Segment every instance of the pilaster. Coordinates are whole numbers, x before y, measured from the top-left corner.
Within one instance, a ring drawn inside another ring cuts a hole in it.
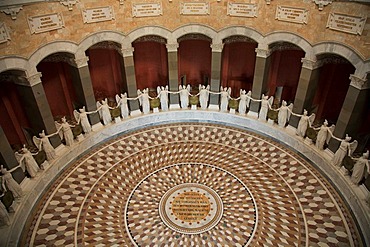
[[[221,43],[216,43],[211,44],[212,51],[211,72],[210,90],[214,92],[219,92],[221,84],[221,70],[222,54],[223,44]],[[219,103],[220,99],[219,95],[210,94],[210,97],[209,108],[214,109],[219,109]]]
[[[295,97],[293,109],[294,113],[301,114],[305,108],[310,111],[317,87],[318,82],[320,73],[320,67],[323,65],[319,61],[307,59],[308,58],[301,58],[302,67]],[[299,117],[292,115],[289,122],[289,126],[298,127]]]
[[[252,98],[256,99],[260,99],[263,93],[266,93],[267,90],[268,74],[270,67],[270,58],[271,52],[268,48],[264,47],[259,47],[255,49],[256,53],[256,60],[254,74],[252,89]],[[249,114],[256,116],[259,110],[260,104],[260,102],[257,102],[251,101],[250,108],[250,112]]]
[[[133,57],[134,48],[130,45],[131,46],[122,48],[122,53],[124,65],[124,69],[126,78],[127,86],[127,91],[128,97],[132,98],[137,97],[137,86],[135,72],[134,58]],[[140,109],[138,100],[130,100],[129,102],[128,100],[129,107],[131,112],[135,112]]]
[[[177,59],[178,53],[178,49],[179,45],[176,41],[176,43],[170,43],[166,44],[168,60],[169,84],[169,90],[172,91],[178,91],[178,84],[179,86],[178,79],[178,57]],[[177,94],[169,94],[170,105],[170,109],[180,108],[179,101],[179,95]]]

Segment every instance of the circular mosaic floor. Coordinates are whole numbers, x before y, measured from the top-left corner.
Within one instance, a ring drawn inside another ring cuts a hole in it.
[[[36,209],[29,227],[23,232],[23,244],[31,246],[225,246],[362,246],[355,224],[344,203],[329,183],[305,160],[291,150],[270,139],[248,131],[219,125],[196,123],[177,123],[147,128],[123,135],[102,145],[69,166],[54,183]]]

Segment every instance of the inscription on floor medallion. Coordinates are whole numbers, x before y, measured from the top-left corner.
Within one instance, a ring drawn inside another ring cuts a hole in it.
[[[162,198],[159,205],[159,212],[162,219],[165,224],[172,229],[181,233],[190,234],[198,234],[208,230],[215,226],[218,223],[222,216],[223,208],[221,199],[217,194],[217,193],[205,185],[193,183],[185,183],[174,187],[167,191]]]

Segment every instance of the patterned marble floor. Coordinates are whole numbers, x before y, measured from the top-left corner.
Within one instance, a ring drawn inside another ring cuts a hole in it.
[[[29,220],[30,224],[23,232],[22,245],[30,246],[231,246],[363,246],[353,218],[335,190],[313,166],[293,151],[274,141],[249,131],[218,125],[195,123],[178,123],[151,127],[126,134],[99,146],[68,167],[49,189]],[[187,221],[171,214],[174,201],[186,192],[187,187],[173,196],[167,204],[161,204],[161,200],[168,191],[183,184],[201,185],[206,189],[194,190],[196,194],[210,205],[207,212],[221,212],[222,216],[209,228],[203,230],[202,216],[192,221]],[[164,221],[162,209],[169,211],[168,215],[185,229],[189,228],[200,229],[198,233],[183,233],[169,223]],[[207,188],[221,198],[222,209],[218,208],[206,192]]]

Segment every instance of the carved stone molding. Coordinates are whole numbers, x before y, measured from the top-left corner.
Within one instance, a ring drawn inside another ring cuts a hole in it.
[[[224,39],[223,42],[225,44],[240,42],[257,43],[256,41],[248,37],[240,35],[232,35],[234,36],[230,36]]]
[[[104,41],[97,43],[90,47],[89,49],[108,49],[115,50],[120,53],[121,53],[121,44],[115,43],[117,42],[107,41]]]
[[[317,5],[319,10],[322,11],[324,7],[325,6],[332,3],[332,0],[312,0],[312,2],[313,2]]]
[[[17,15],[20,11],[21,10],[24,8],[20,5],[21,6],[9,6],[5,8],[2,8],[0,11],[6,14],[11,16],[12,20],[16,20],[17,16]]]
[[[322,66],[323,64],[321,60],[311,60],[306,58],[302,58],[301,61],[302,63],[302,67],[305,68],[312,70],[313,70]]]
[[[318,58],[318,59],[322,65],[327,64],[351,64],[348,60],[341,56],[334,54],[327,54],[323,55],[319,55]]]
[[[83,67],[88,66],[89,57],[87,56],[82,58],[76,59],[74,59],[75,66],[78,68],[79,68]]]
[[[122,56],[125,57],[133,56],[134,48],[132,47],[127,47],[129,48],[124,48],[120,51],[122,51]]]
[[[0,43],[4,43],[10,40],[11,40],[8,30],[8,29],[5,23],[0,22]]]
[[[65,6],[67,6],[70,11],[74,10],[73,9],[73,5],[77,4],[77,0],[60,0],[60,3]]]
[[[166,44],[167,51],[170,52],[176,52],[178,50],[179,44],[177,43],[170,43]]]
[[[301,48],[294,44],[287,42],[278,42],[271,44],[269,48],[270,48],[271,53],[273,53],[275,51],[292,50],[302,50]]]
[[[155,35],[146,35],[144,36],[143,36],[135,40],[133,43],[140,42],[157,42],[162,44],[166,44],[167,42],[165,38]]]
[[[211,44],[210,46],[212,50],[212,52],[222,52],[223,46],[223,44],[221,43],[217,43],[219,44]]]
[[[370,84],[369,80],[357,77],[357,76],[352,74],[349,78],[351,81],[350,86],[352,86],[360,90],[368,89],[370,88]]]
[[[13,74],[5,72],[6,73],[0,73],[0,82],[11,82],[15,84],[21,85],[25,85],[29,86],[29,84],[27,80],[24,76]]]
[[[28,80],[29,84],[28,86],[32,86],[31,87],[38,84],[42,82],[41,80],[42,74],[41,72],[37,72],[37,73],[28,77],[27,78],[27,82]]]
[[[178,39],[179,44],[181,41],[188,40],[203,40],[207,41],[212,42],[212,39],[209,37],[205,35],[196,33],[192,33],[184,35],[179,38]]]
[[[67,63],[73,66],[77,66],[75,64],[73,55],[72,55],[68,53],[56,53],[51,55],[50,55],[43,59],[43,61],[48,62],[55,62],[53,63],[63,62]]]
[[[271,53],[271,50],[270,49],[266,49],[256,48],[255,50],[257,57],[267,58]]]

